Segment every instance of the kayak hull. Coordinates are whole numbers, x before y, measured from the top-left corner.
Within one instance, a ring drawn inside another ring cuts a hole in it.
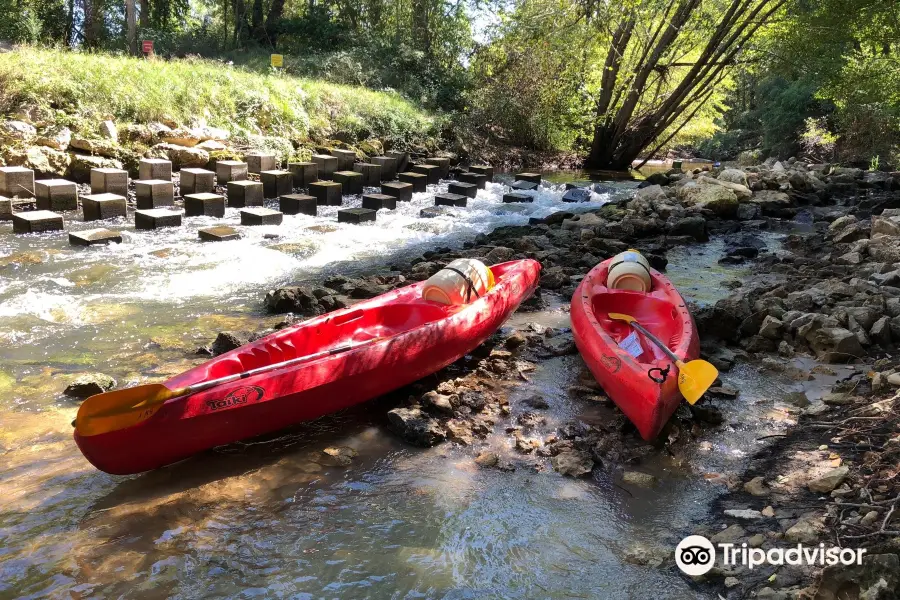
[[[476,348],[500,327],[521,302],[528,298],[536,288],[541,266],[534,260],[522,260],[492,266],[498,284],[481,298],[465,306],[445,306],[421,299],[422,281],[283,330],[229,352],[164,382],[167,388],[173,389],[335,348],[351,349],[296,365],[259,374],[195,394],[167,401],[152,417],[129,428],[91,436],[75,435],[75,440],[85,457],[97,468],[111,474],[131,474],[159,468],[211,448],[271,432],[350,407],[416,381],[443,368]]]
[[[684,362],[698,358],[700,346],[696,325],[681,295],[668,279],[656,270],[650,269],[652,285],[650,293],[625,290],[611,290],[605,285],[611,259],[594,267],[578,286],[572,299],[571,318],[575,342],[589,369],[608,395],[632,422],[646,441],[654,439],[677,408],[682,398],[677,385],[677,368],[668,357],[651,342],[626,323],[609,319],[608,312],[628,313],[664,343]],[[667,374],[662,382],[654,381],[651,376],[661,379],[666,368]]]

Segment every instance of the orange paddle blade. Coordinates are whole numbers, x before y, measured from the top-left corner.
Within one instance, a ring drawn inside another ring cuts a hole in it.
[[[82,436],[92,436],[132,426],[153,416],[166,400],[180,395],[180,391],[173,391],[161,384],[149,384],[94,395],[85,400],[79,409],[75,422],[76,432]]]

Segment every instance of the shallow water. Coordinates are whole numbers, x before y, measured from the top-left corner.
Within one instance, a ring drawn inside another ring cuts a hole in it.
[[[661,479],[656,490],[622,487],[614,472],[600,471],[596,480],[570,480],[553,473],[545,459],[515,458],[502,425],[475,449],[445,445],[424,451],[406,446],[384,430],[385,401],[377,401],[267,439],[226,447],[156,472],[134,477],[114,477],[96,471],[77,453],[69,426],[77,405],[59,395],[71,373],[100,369],[125,382],[159,380],[196,362],[191,352],[221,329],[261,328],[260,302],[266,289],[288,282],[316,278],[327,271],[360,272],[385,267],[399,256],[442,245],[452,246],[497,225],[523,223],[561,208],[562,184],[544,189],[532,205],[501,205],[502,184],[495,184],[452,218],[421,219],[416,216],[431,198],[423,193],[393,214],[380,213],[376,226],[337,226],[333,216],[288,217],[280,228],[246,228],[243,240],[204,245],[194,239],[197,224],[238,221],[232,209],[223,220],[187,219],[185,228],[138,234],[121,223],[126,243],[105,248],[70,249],[64,234],[13,236],[8,225],[0,225],[0,256],[19,256],[0,270],[0,588],[0,598],[74,597],[509,598],[702,598],[675,572],[634,564],[627,556],[636,545],[670,549],[723,488],[723,474],[746,462],[761,432],[779,431],[793,416],[777,399],[801,384],[743,367],[722,378],[742,391],[739,401],[716,402],[728,416],[728,425],[706,431],[684,456],[659,455],[640,466]],[[571,398],[567,391],[581,368],[580,357],[546,360],[523,382],[508,389],[514,416],[519,398],[539,391],[550,403],[548,422],[609,419],[612,408]],[[707,303],[727,293],[718,283],[744,273],[739,267],[718,267],[715,243],[670,255],[670,273],[689,299]],[[472,458],[485,447],[522,462],[514,474],[477,468]],[[540,312],[515,314],[508,327],[534,321],[554,327],[568,326],[564,303]],[[360,453],[348,467],[339,466],[323,449],[345,445]]]

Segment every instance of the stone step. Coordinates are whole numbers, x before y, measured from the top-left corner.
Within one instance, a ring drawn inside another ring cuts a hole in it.
[[[111,243],[121,243],[123,239],[120,232],[104,228],[97,228],[73,232],[69,232],[69,241],[70,245],[81,246],[104,245]]]
[[[259,174],[263,171],[276,170],[277,168],[277,163],[275,155],[269,152],[255,151],[245,155],[244,159],[248,166],[248,172]]]
[[[233,160],[216,161],[216,177],[219,185],[225,185],[231,181],[242,181],[248,178],[249,167],[246,162]]]
[[[562,197],[562,202],[588,202],[591,198],[591,193],[590,189],[578,188],[572,188],[574,189],[567,190]]]
[[[299,194],[290,194],[280,196],[279,201],[279,208],[282,213],[290,215],[304,214],[305,215],[316,216],[318,203],[317,198],[311,195]]]
[[[36,203],[36,207],[40,210],[58,211],[77,210],[78,202],[78,196],[77,185],[73,182],[62,179],[51,179],[47,180],[39,180],[34,182],[34,187]]]
[[[136,180],[134,183],[135,187],[136,207],[139,209],[151,209],[166,206],[174,206],[174,184],[171,180],[159,179],[151,179],[147,180]]]
[[[479,189],[486,189],[487,176],[483,174],[471,172],[463,172],[457,174],[457,180],[461,182],[476,184]]]
[[[198,235],[201,241],[227,241],[240,239],[241,237],[240,233],[232,227],[220,225],[206,228],[202,228],[198,230]]]
[[[542,177],[540,173],[526,172],[524,173],[520,173],[515,175],[514,179],[518,181],[527,181],[535,183],[540,184],[542,180]]]
[[[265,170],[260,173],[260,178],[263,185],[263,194],[265,198],[277,198],[283,195],[292,193],[293,189],[293,175],[290,171],[276,170]]]
[[[425,163],[430,165],[434,165],[440,168],[440,178],[446,179],[449,178],[450,168],[450,159],[445,157],[430,157],[425,159]]]
[[[473,165],[469,167],[469,171],[474,173],[483,175],[486,177],[486,181],[491,182],[493,181],[494,174],[494,170],[492,166],[484,164],[479,165]]]
[[[188,194],[211,193],[214,191],[215,183],[215,173],[206,169],[196,168],[183,168],[180,172],[180,193],[182,197]]]
[[[247,180],[240,180],[227,182],[227,194],[229,207],[241,208],[255,206],[262,206],[264,202],[263,183]]]
[[[351,170],[341,170],[335,172],[333,175],[333,180],[342,185],[342,193],[345,195],[361,194],[363,190],[363,179],[362,174]]]
[[[392,210],[396,209],[398,198],[391,195],[375,193],[377,194],[366,194],[362,196],[362,207],[364,208],[376,210],[383,209],[388,209]]]
[[[330,180],[334,172],[338,170],[338,160],[336,157],[328,155],[313,155],[311,158],[312,162],[316,164],[317,170],[317,175],[319,179],[323,179]]]
[[[439,193],[435,195],[435,206],[445,206],[466,207],[467,203],[468,197],[457,193]]]
[[[407,202],[411,201],[413,192],[413,184],[402,182],[387,182],[382,184],[381,189],[382,194],[393,196],[399,201]]]
[[[410,160],[409,153],[404,151],[390,151],[386,153],[387,156],[396,160],[396,172],[398,173],[407,171],[410,164]]]
[[[252,208],[245,208],[240,210],[241,224],[249,226],[270,225],[280,225],[283,220],[283,213],[271,209],[260,207],[254,207]]]
[[[357,156],[355,151],[338,149],[331,149],[331,155],[337,158],[337,171],[352,171],[353,165],[357,160]]]
[[[342,184],[332,181],[324,181],[320,180],[309,184],[308,188],[309,194],[315,197],[319,206],[340,206],[342,203]]]
[[[154,209],[140,209],[135,211],[134,220],[136,229],[141,230],[153,230],[165,227],[174,227],[182,225],[182,215],[181,211],[164,208],[156,208]]]
[[[13,215],[13,232],[22,234],[55,231],[64,229],[64,223],[62,215],[46,210],[36,210],[17,213]]]
[[[439,183],[441,176],[441,167],[429,164],[419,164],[411,166],[411,172],[418,173],[425,175],[427,178],[427,183],[431,184],[435,184]]]
[[[391,181],[395,179],[398,170],[397,167],[397,159],[389,156],[378,156],[371,158],[370,162],[381,167],[381,173],[382,181]]]
[[[380,166],[373,163],[362,163],[358,162],[354,163],[353,170],[362,174],[362,186],[377,186],[380,184],[382,175]]]
[[[12,201],[7,198],[0,197],[0,221],[11,221],[13,216]]]
[[[448,192],[463,195],[469,198],[476,198],[478,189],[478,184],[462,182],[452,182],[448,184]]]
[[[531,181],[521,180],[517,180],[509,187],[514,190],[525,191],[532,191],[537,189],[539,184]]]
[[[109,193],[127,197],[129,179],[127,171],[121,169],[107,168],[93,168],[90,172],[90,180],[91,194],[98,194]]]
[[[81,199],[84,221],[104,220],[119,217],[126,217],[127,213],[126,196],[110,193],[102,193],[98,194],[83,195]]]
[[[358,224],[365,222],[374,222],[376,219],[377,211],[372,209],[364,208],[350,208],[348,209],[343,209],[338,211],[338,222]]]
[[[12,198],[17,197],[22,197],[29,198],[33,197],[35,191],[34,180],[34,171],[20,166],[12,166],[8,167],[0,167],[0,196]]]
[[[314,162],[288,162],[288,169],[293,175],[293,186],[297,188],[306,188],[309,184],[318,180],[318,165]]]
[[[504,194],[502,201],[505,203],[529,203],[533,202],[533,196],[521,193],[514,192]]]
[[[402,172],[398,174],[398,178],[401,182],[413,184],[413,192],[426,192],[427,188],[427,176],[423,174],[414,172],[410,172]]]
[[[188,194],[184,196],[184,202],[185,216],[212,216],[222,218],[225,213],[225,197],[221,194],[205,193]]]
[[[452,216],[452,213],[448,207],[444,206],[433,206],[421,209],[419,216],[422,218],[434,218],[440,216]]]
[[[172,181],[172,161],[166,159],[152,158],[140,159],[139,166],[139,180],[159,180]]]

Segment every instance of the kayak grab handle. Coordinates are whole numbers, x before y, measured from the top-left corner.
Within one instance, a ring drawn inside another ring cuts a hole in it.
[[[661,384],[665,383],[666,380],[671,369],[671,365],[668,365],[665,369],[657,367],[648,370],[647,374],[650,379],[656,383]],[[653,374],[656,370],[660,373],[659,377],[655,377]]]

